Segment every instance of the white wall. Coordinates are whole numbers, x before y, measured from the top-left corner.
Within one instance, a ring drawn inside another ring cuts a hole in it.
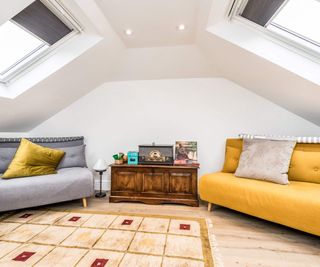
[[[0,132],[0,138],[13,138],[24,137],[28,137],[29,135],[29,133],[27,132]]]
[[[107,83],[97,88],[45,122],[30,132],[30,136],[54,136],[85,135],[87,145],[87,159],[90,168],[100,156],[112,164],[112,155],[120,151],[136,150],[139,144],[155,142],[159,144],[173,144],[177,140],[198,140],[199,160],[201,164],[200,174],[219,170],[223,163],[224,144],[227,137],[235,137],[240,133],[274,134],[283,135],[320,135],[319,127],[293,114],[257,95],[227,80],[219,78],[196,78],[194,79],[160,80],[117,82]]]

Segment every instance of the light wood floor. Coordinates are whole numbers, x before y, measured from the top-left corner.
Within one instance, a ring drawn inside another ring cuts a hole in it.
[[[100,199],[90,198],[88,202],[87,210],[100,210],[116,212],[122,212],[169,215],[208,217],[212,219],[214,225],[214,229],[221,257],[225,267],[243,266],[250,267],[320,267],[320,238],[308,234],[275,224],[220,207],[214,206],[213,211],[208,212],[205,203],[197,208],[190,207],[182,205],[147,205],[139,203],[109,203],[107,198]],[[67,209],[81,209],[81,201],[78,200],[50,206],[50,208]]]

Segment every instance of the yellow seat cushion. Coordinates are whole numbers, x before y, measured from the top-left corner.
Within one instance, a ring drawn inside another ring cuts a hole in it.
[[[35,144],[31,142],[26,139],[22,139],[21,142],[13,159],[5,173],[3,174],[2,178],[11,178],[42,175],[54,174],[56,173],[56,169],[58,165],[65,153],[64,151],[45,147]]]
[[[208,174],[201,177],[199,185],[200,197],[203,200],[233,209],[242,212],[264,219],[278,223],[310,233],[320,236],[320,184],[310,183],[305,182],[291,181],[289,185],[281,185],[257,180],[234,177],[234,174],[220,172],[218,173]]]
[[[240,157],[242,150],[242,139],[227,139],[226,142],[225,159],[223,167],[222,172],[230,173],[234,173],[235,172],[237,168],[239,163]]]

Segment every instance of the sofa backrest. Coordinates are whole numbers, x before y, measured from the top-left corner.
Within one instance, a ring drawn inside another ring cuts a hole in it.
[[[79,136],[77,137],[47,137],[25,138],[32,142],[46,147],[55,148],[59,148],[76,147],[84,145],[84,136]],[[0,173],[4,173],[12,160],[19,145],[22,138],[0,138]],[[85,158],[83,161],[85,162]],[[83,164],[86,165],[86,163]]]
[[[75,137],[43,137],[25,138],[32,142],[40,145],[52,148],[67,147],[77,146],[85,144],[84,143],[84,137],[82,136],[79,136]],[[21,138],[0,138],[0,148],[16,148],[20,145]]]
[[[297,143],[294,150],[291,160],[288,175],[289,180],[295,181],[299,181],[316,183],[320,183],[320,143]],[[242,149],[242,138],[230,138],[226,140],[225,161],[222,172],[227,172],[234,173],[237,169]]]

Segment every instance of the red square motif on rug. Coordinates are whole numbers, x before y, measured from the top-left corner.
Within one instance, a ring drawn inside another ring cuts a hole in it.
[[[122,224],[123,225],[131,225],[133,221],[134,220],[132,220],[127,219],[123,221]]]
[[[24,214],[18,218],[27,218],[33,215],[34,214],[25,213],[27,214]]]
[[[35,252],[24,252],[20,254],[13,259],[11,260],[17,261],[24,262],[28,260],[29,258],[35,254]]]
[[[107,264],[108,260],[109,259],[97,259],[92,263],[91,267],[103,267]]]
[[[77,216],[75,216],[71,218],[70,217],[69,221],[74,222],[78,221],[81,217]]]
[[[180,230],[190,230],[191,226],[190,228],[190,224],[180,224]]]

